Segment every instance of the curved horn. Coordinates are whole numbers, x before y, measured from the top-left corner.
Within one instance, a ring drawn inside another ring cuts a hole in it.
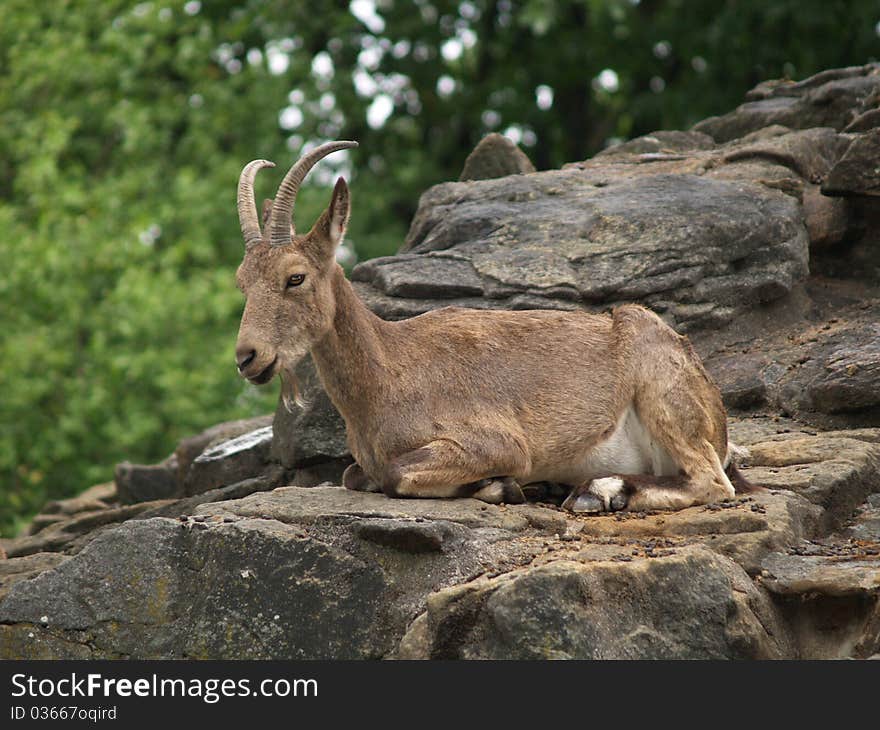
[[[292,220],[296,196],[301,183],[309,171],[319,160],[336,151],[357,147],[359,143],[352,141],[336,141],[322,144],[298,160],[288,172],[280,185],[275,198],[268,225],[271,236],[270,244],[274,246],[285,245],[291,242]]]
[[[241,172],[238,185],[237,198],[237,206],[241,230],[245,241],[246,249],[262,241],[262,235],[253,190],[254,179],[258,171],[265,167],[275,167],[274,163],[267,160],[259,159],[248,163]]]

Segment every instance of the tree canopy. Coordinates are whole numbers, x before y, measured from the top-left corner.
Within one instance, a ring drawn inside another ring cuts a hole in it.
[[[419,196],[430,185],[457,177],[467,153],[486,132],[500,131],[521,144],[540,170],[587,157],[612,141],[664,128],[681,128],[737,105],[747,89],[766,77],[803,77],[825,68],[864,63],[880,55],[877,4],[863,0],[731,0],[690,4],[680,0],[359,0],[311,4],[289,0],[126,2],[118,0],[5,0],[0,6],[0,304],[4,319],[0,337],[0,528],[7,533],[48,498],[68,495],[110,477],[117,460],[154,461],[166,455],[179,438],[225,419],[267,412],[274,406],[275,388],[259,391],[237,378],[232,353],[242,303],[232,278],[242,252],[234,203],[237,175],[248,160],[263,157],[288,166],[301,150],[329,138],[357,139],[360,149],[333,156],[316,169],[297,206],[300,228],[310,225],[327,202],[335,175],[350,177],[354,202],[349,244],[359,259],[392,253],[401,243]],[[258,177],[258,194],[271,195],[280,173]]]

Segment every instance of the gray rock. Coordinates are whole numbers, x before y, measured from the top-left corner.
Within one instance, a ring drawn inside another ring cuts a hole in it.
[[[719,143],[742,137],[759,129],[773,125],[782,125],[795,129],[805,129],[813,127],[831,127],[842,130],[853,122],[855,118],[872,107],[880,90],[879,64],[860,66],[823,72],[800,82],[764,82],[747,96],[748,101],[730,113],[717,117],[711,117],[694,125],[693,131],[708,134]]]
[[[268,471],[273,471],[269,456],[273,435],[273,426],[267,426],[222,442],[206,449],[193,462],[188,472],[183,492],[186,497],[263,475]]]
[[[827,195],[848,196],[880,196],[880,130],[873,129],[855,138],[846,152],[833,168],[822,186],[822,192]]]
[[[495,578],[486,578],[437,592],[428,597],[426,618],[416,622],[401,644],[399,658],[470,659],[599,659],[778,658],[788,655],[785,633],[770,603],[734,563],[700,548],[687,548],[666,557],[629,562],[616,561],[587,563],[564,561],[515,571]]]
[[[114,477],[118,499],[123,504],[132,504],[160,499],[171,498],[178,495],[178,465],[176,459],[173,455],[162,462],[152,465],[141,465],[123,462],[116,466]]]
[[[765,558],[760,583],[774,595],[782,610],[787,614],[798,657],[807,659],[868,658],[880,649],[880,633],[877,628],[880,623],[880,549],[866,555],[860,546],[839,546],[831,545],[807,546],[806,550],[819,553],[800,555],[774,553]]]
[[[178,464],[178,482],[182,485],[185,481],[191,465],[196,458],[208,447],[265,427],[272,424],[272,414],[246,419],[241,419],[217,424],[193,436],[187,437],[180,441],[175,450]]]
[[[807,274],[807,241],[798,204],[791,197],[761,185],[712,179],[688,174],[645,174],[598,187],[591,175],[569,169],[498,180],[438,185],[423,195],[406,244],[408,253],[357,266],[352,276],[371,308],[385,318],[414,315],[449,303],[478,307],[587,309],[624,300],[637,300],[650,305],[683,330],[727,322],[741,309],[784,296]]]
[[[467,158],[459,180],[472,180],[491,179],[516,174],[526,174],[535,172],[534,166],[522,150],[514,143],[505,136],[495,133],[490,133],[481,140]]]

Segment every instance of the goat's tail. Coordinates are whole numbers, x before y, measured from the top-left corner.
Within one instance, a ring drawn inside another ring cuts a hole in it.
[[[726,462],[724,469],[725,473],[733,486],[737,494],[745,494],[754,492],[763,489],[758,485],[754,484],[745,478],[734,460],[747,459],[750,455],[749,450],[745,447],[737,445],[732,442],[728,442]]]

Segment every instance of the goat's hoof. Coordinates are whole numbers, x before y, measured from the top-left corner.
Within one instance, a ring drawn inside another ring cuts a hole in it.
[[[348,466],[343,474],[342,481],[343,486],[348,489],[353,491],[368,492],[381,492],[380,487],[373,482],[365,473],[359,465],[355,463]]]
[[[619,511],[625,509],[628,503],[628,498],[624,491],[624,481],[618,477],[606,477],[592,480],[588,486],[583,485],[573,490],[562,506],[563,508],[576,513],[594,513]]]
[[[599,513],[604,511],[604,505],[601,499],[588,492],[586,492],[572,499],[567,500],[563,507],[575,513]]]
[[[628,503],[628,500],[626,496],[622,494],[618,494],[611,499],[609,503],[610,511],[619,511],[625,509]]]
[[[520,487],[513,478],[508,477],[501,479],[483,479],[476,483],[478,488],[471,497],[490,504],[500,504],[504,503],[515,504],[519,504],[525,502],[525,497]]]

